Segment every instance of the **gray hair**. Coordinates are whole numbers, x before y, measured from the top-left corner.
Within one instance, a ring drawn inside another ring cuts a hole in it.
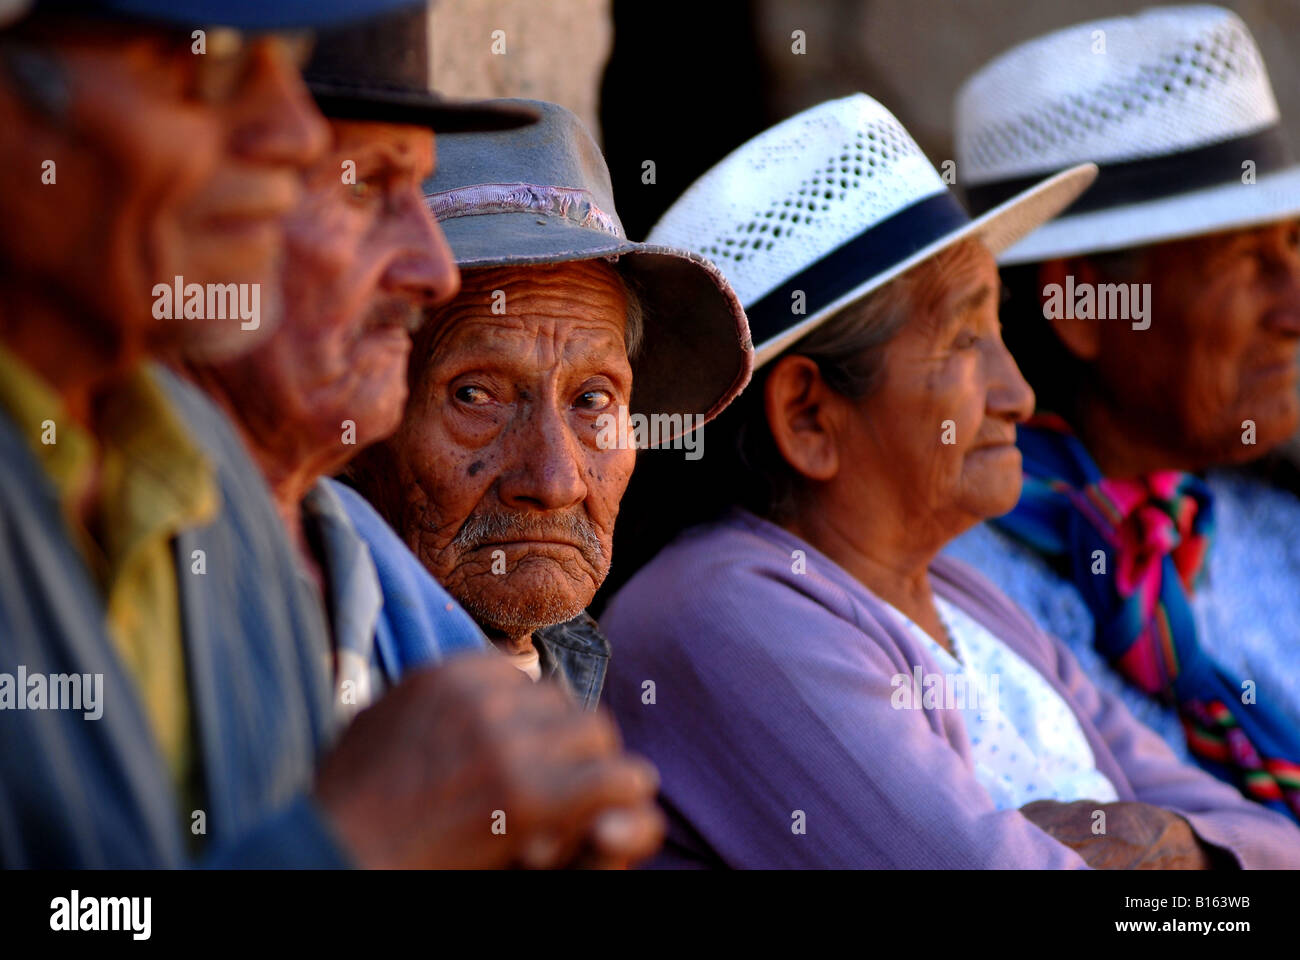
[[[902,274],[858,301],[837,312],[816,329],[787,349],[783,355],[802,355],[816,362],[821,377],[832,390],[854,402],[863,400],[879,387],[884,373],[885,349],[911,319],[916,308],[914,292],[918,285],[935,274],[944,275],[953,260],[961,256],[965,244],[958,244]],[[734,444],[727,483],[742,506],[778,523],[795,513],[803,481],[776,447],[765,412],[765,375],[756,379],[723,416],[732,425]]]
[[[616,269],[627,303],[625,329],[624,334],[627,355],[629,362],[635,362],[640,352],[644,337],[644,307],[640,285],[621,271]]]
[[[884,348],[906,324],[910,315],[910,284],[903,278],[898,278],[838,312],[792,347],[788,352],[808,357],[817,363],[821,376],[832,389],[849,399],[864,399],[878,385],[883,366]]]

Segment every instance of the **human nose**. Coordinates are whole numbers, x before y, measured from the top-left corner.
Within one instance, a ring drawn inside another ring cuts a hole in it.
[[[394,245],[394,252],[385,271],[384,284],[386,288],[406,295],[426,307],[434,307],[447,303],[456,296],[460,287],[460,275],[449,245],[435,218],[424,203],[422,193],[413,187],[393,215],[390,234]]]
[[[518,449],[518,466],[504,476],[500,486],[500,497],[505,504],[521,510],[560,510],[581,504],[588,494],[584,476],[584,459],[581,446],[562,414],[553,403],[544,400],[533,405],[531,415],[517,425],[512,438]]]
[[[1017,423],[1025,422],[1032,415],[1036,398],[1032,388],[1025,379],[1009,350],[1002,341],[997,341],[990,361],[993,367],[987,399],[987,410],[989,414]]]

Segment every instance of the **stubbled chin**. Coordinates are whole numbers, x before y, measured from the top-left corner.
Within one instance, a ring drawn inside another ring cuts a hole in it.
[[[596,588],[585,577],[580,584],[551,561],[529,560],[523,569],[516,569],[506,574],[482,574],[469,579],[457,592],[456,598],[480,624],[507,635],[564,622],[578,615],[592,599]]]

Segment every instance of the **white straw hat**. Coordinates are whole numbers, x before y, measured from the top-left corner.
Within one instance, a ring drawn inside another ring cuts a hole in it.
[[[1031,40],[999,56],[968,79],[956,97],[955,112],[958,175],[973,211],[993,205],[1029,181],[1086,160],[1101,166],[1097,183],[1063,216],[1034,233],[1000,257],[1002,263],[1022,263],[1091,252],[1101,252],[1273,222],[1300,214],[1300,166],[1293,163],[1279,124],[1279,112],[1258,47],[1244,23],[1234,13],[1211,5],[1149,9],[1135,16],[1093,21]]]
[[[863,297],[919,263],[966,238],[979,239],[996,255],[1072,203],[1094,178],[1097,169],[1089,163],[1056,175],[972,221],[913,139],[887,109],[863,93],[815,106],[765,131],[731,153],[691,185],[651,230],[648,242],[693,250],[717,262],[746,308],[755,348],[755,366],[765,363],[848,304]]]

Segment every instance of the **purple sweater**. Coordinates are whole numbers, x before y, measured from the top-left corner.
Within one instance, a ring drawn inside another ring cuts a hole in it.
[[[658,866],[925,868],[1084,868],[1083,860],[1014,810],[998,811],[975,777],[967,735],[958,709],[893,709],[891,679],[898,674],[944,672],[871,592],[828,558],[789,532],[738,509],[721,521],[687,530],[654,558],[614,597],[600,622],[614,646],[606,695],[631,749],[649,756],[662,773],[661,801],[670,818],[669,840]],[[1285,819],[1244,799],[1231,787],[1176,758],[1158,736],[1136,722],[1118,700],[1097,690],[1062,644],[1042,632],[991,583],[958,561],[939,556],[930,568],[933,591],[963,609],[1045,676],[1076,714],[1101,770],[1114,784],[1120,799],[1164,807],[1185,816],[1203,842],[1231,851],[1243,867],[1300,867],[1300,831]],[[796,573],[796,551],[803,551],[806,572]]]

